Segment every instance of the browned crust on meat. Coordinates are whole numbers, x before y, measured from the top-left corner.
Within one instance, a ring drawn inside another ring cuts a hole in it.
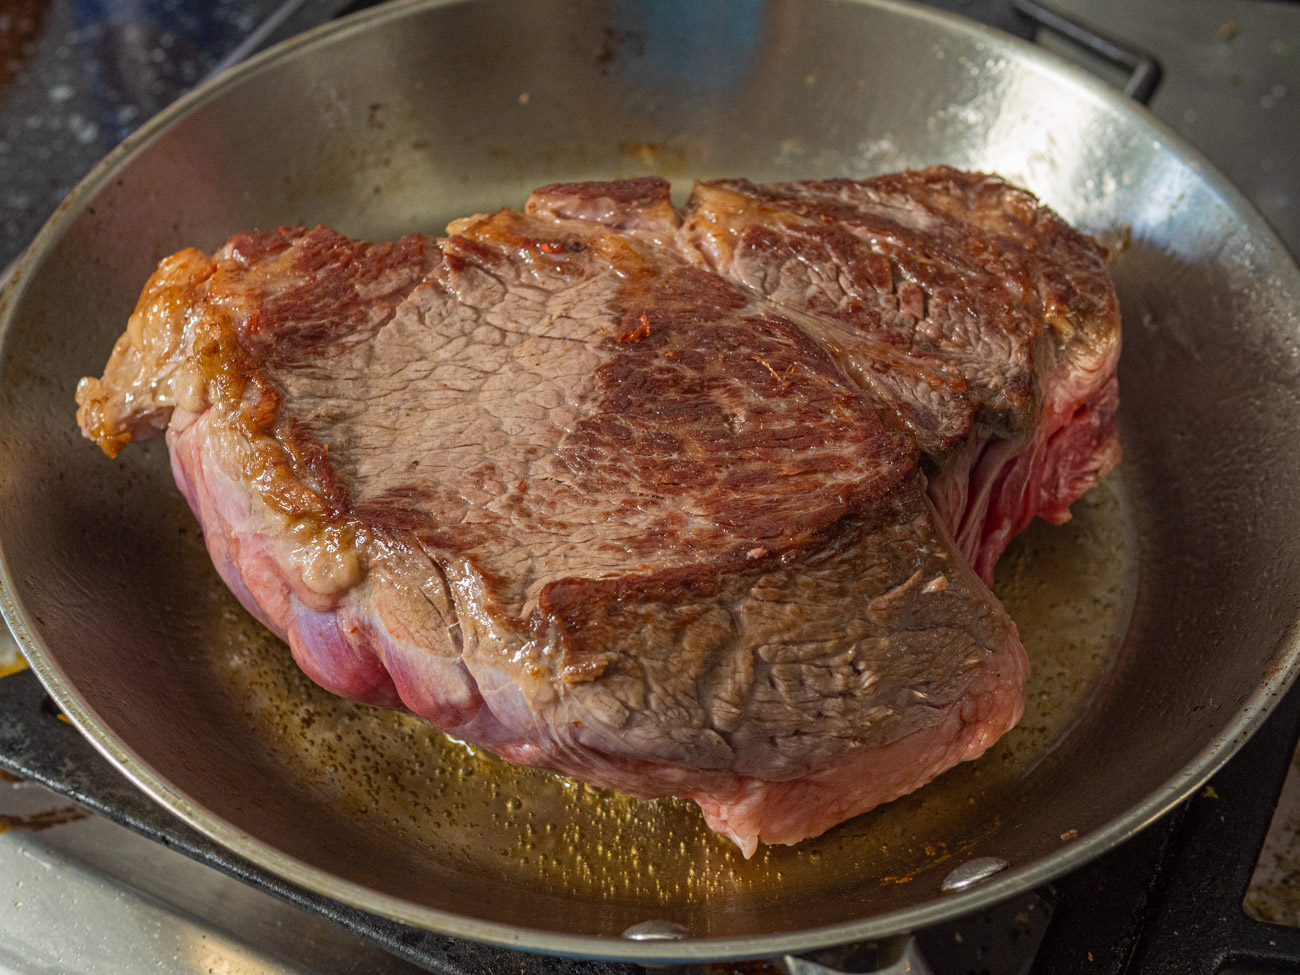
[[[496,529],[489,523],[448,526],[438,522],[436,494],[413,484],[358,503],[331,459],[330,448],[284,408],[277,372],[309,366],[365,323],[369,331],[417,288],[452,289],[458,276],[522,264],[538,275],[574,280],[612,267],[623,281],[590,394],[558,453],[581,489],[605,496],[631,475],[696,501],[701,512],[739,540],[731,549],[696,561],[608,579],[560,578],[545,585],[525,626],[537,634],[555,625],[563,635],[554,673],[564,682],[594,681],[612,661],[621,605],[705,597],[861,537],[879,500],[920,479],[912,437],[886,427],[870,398],[857,392],[828,352],[770,305],[737,323],[723,318],[741,313],[753,296],[704,267],[653,268],[620,222],[601,215],[634,210],[636,227],[676,226],[665,181],[645,180],[606,184],[557,184],[534,193],[527,216],[511,210],[461,221],[441,243],[413,235],[394,244],[368,245],[318,227],[236,235],[211,261],[192,257],[160,268],[140,300],[154,327],[174,329],[186,317],[193,336],[184,365],[201,377],[208,403],[240,442],[243,475],[263,501],[293,521],[406,539],[415,547],[472,558]],[[858,270],[869,286],[893,296],[900,313],[921,319],[930,294],[948,287],[946,263],[920,284],[900,258],[874,252],[845,228],[863,224],[860,212],[834,195],[868,191],[915,200],[929,212],[958,217],[970,232],[936,244],[952,264],[967,263],[1021,294],[963,291],[991,330],[1013,335],[1046,315],[1064,342],[1080,341],[1118,319],[1099,249],[1021,191],[993,178],[938,169],[862,183],[839,181],[767,187],[732,180],[711,187],[745,199],[751,244],[827,249]],[[1032,363],[997,390],[974,390],[941,354],[916,351],[851,302],[842,309],[814,307],[806,311],[875,329],[876,354],[866,368],[913,377],[956,403],[968,437],[978,409],[997,412],[1009,429],[1025,423],[1037,404]],[[843,475],[845,457],[817,450],[830,428],[857,438],[858,448],[880,460],[880,471],[810,498],[797,518],[761,489],[785,473]],[[98,388],[89,388],[78,419],[110,456],[131,438],[131,417],[116,415]],[[760,404],[753,429],[737,433],[710,393],[722,381],[744,385]],[[158,372],[144,341],[116,349],[105,382],[116,368]],[[726,461],[750,455],[765,457],[762,474]],[[875,228],[906,236],[910,227],[884,215]],[[671,541],[675,527],[666,519],[645,541]],[[477,565],[489,589],[502,585],[489,564]],[[512,494],[522,511],[530,502],[526,483]],[[944,449],[962,438],[945,434]]]
[[[547,184],[534,190],[530,197],[530,204],[535,205],[544,200],[557,199],[586,201],[597,200],[607,200],[620,206],[637,208],[662,204],[670,200],[670,183],[661,177],[642,177],[623,180],[605,182],[591,181],[587,182]]]
[[[698,184],[687,206],[686,235],[724,276],[767,275],[748,282],[788,309],[835,322],[856,333],[856,351],[870,373],[911,379],[941,392],[942,414],[931,414],[904,395],[893,404],[936,464],[983,428],[1011,438],[1033,427],[1045,400],[1036,385],[1046,365],[1041,358],[1059,356],[1099,370],[1118,355],[1119,311],[1100,245],[1072,228],[1029,193],[992,176],[940,166],[857,181],[841,179],[757,186],[742,179]],[[979,323],[979,340],[998,344],[997,367],[982,375],[979,346],[964,347],[961,331],[931,335],[917,331],[936,300]],[[783,264],[840,268],[839,284],[790,288],[783,295],[778,273]],[[1044,324],[1054,331],[1052,342],[1043,341]]]
[[[1092,237],[1075,229],[1031,193],[995,176],[936,166],[928,169],[878,177],[872,182],[889,192],[905,193],[934,208],[1017,241],[1030,257],[1044,317],[1067,345],[1114,343],[1119,334],[1119,311],[1115,289],[1106,270],[1108,251]]]
[[[636,244],[599,228],[540,222],[508,210],[467,223],[438,249],[420,237],[372,247],[321,228],[238,235],[212,260],[209,273],[175,282],[162,270],[157,285],[178,289],[174,308],[164,318],[186,317],[198,322],[189,358],[203,379],[207,399],[227,430],[238,436],[243,476],[262,500],[295,523],[407,538],[410,544],[475,560],[475,550],[499,531],[490,524],[441,525],[435,495],[416,484],[358,504],[332,462],[330,449],[284,407],[276,374],[310,365],[356,331],[364,317],[368,330],[415,287],[452,287],[454,276],[522,260],[539,273],[572,280],[613,267],[622,281],[593,389],[558,453],[579,489],[601,498],[620,491],[628,476],[656,485],[664,495],[691,496],[699,513],[739,540],[730,552],[621,583],[624,597],[636,591],[657,599],[673,587],[688,596],[718,577],[752,572],[779,559],[786,565],[833,535],[838,525],[915,474],[916,452],[904,436],[884,430],[871,402],[853,389],[829,355],[793,324],[777,315],[749,315],[733,321],[749,300],[735,286],[697,267],[650,267]],[[566,681],[594,679],[604,666],[593,649],[579,594],[608,588],[584,579],[563,579],[545,588],[538,607],[568,634],[556,670]],[[842,454],[821,451],[829,422],[841,427],[883,473],[807,499],[793,519],[782,479],[844,476],[848,462]],[[749,410],[748,429],[737,431],[718,404],[716,388],[738,383],[758,403]],[[668,521],[640,540],[647,548],[674,544],[675,527]],[[112,446],[112,424],[98,423],[89,432]],[[476,561],[477,571],[491,589],[493,566]],[[733,461],[749,457],[762,459],[762,470]]]
[[[274,379],[274,368],[315,354],[355,326],[356,318],[375,314],[375,292],[391,285],[388,314],[429,269],[431,241],[414,235],[393,244],[370,245],[350,240],[326,228],[285,227],[274,232],[237,233],[211,260],[191,250],[164,261],[145,287],[127,334],[114,350],[104,380],[121,388],[170,369],[192,370],[202,380],[205,402],[187,405],[192,413],[211,405],[245,445],[241,458],[244,475],[262,500],[289,517],[336,521],[346,517],[347,497],[328,460],[328,445],[315,442],[300,426],[281,417],[281,396]],[[78,389],[81,428],[111,457],[132,438],[133,417],[120,401],[113,401],[94,380]],[[187,329],[184,349],[159,337]],[[155,406],[160,410],[186,405],[163,395]]]
[[[354,329],[359,319],[392,312],[430,267],[431,241],[412,235],[393,243],[373,245],[351,240],[325,228],[291,227],[272,234],[238,234],[217,259],[217,270],[208,283],[208,294],[198,307],[210,308],[235,298],[239,310],[222,323],[217,341],[199,351],[214,407],[239,427],[249,447],[243,470],[265,501],[292,517],[339,521],[348,518],[348,496],[329,461],[329,445],[317,443],[297,422],[281,416],[281,399],[274,377],[276,369],[314,357]],[[288,267],[266,273],[263,266],[277,254],[292,255]],[[288,286],[267,287],[273,275],[282,275]]]
[[[88,377],[81,380],[76,391],[77,419],[84,435],[96,442],[110,459],[136,437],[157,433],[170,417],[176,393],[165,380],[169,360],[182,351],[179,346],[191,347],[195,335],[184,333],[184,318],[203,294],[216,265],[208,256],[191,247],[165,258],[143,288],[125,332],[115,344],[102,380]],[[205,332],[206,314],[195,330]],[[168,387],[159,396],[158,386]]]
[[[615,229],[637,231],[671,231],[681,224],[680,218],[671,203],[669,182],[657,176],[607,182],[561,183],[540,187],[531,194],[526,207],[527,214],[548,216],[558,219],[582,219]]]

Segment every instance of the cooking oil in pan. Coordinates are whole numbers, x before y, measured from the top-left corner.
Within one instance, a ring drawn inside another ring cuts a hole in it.
[[[1058,527],[1037,520],[1012,543],[996,568],[994,590],[1016,625],[1031,662],[1031,672],[1025,688],[1026,710],[1018,726],[1000,740],[1000,760],[1027,769],[1056,745],[1081,718],[1124,639],[1132,609],[1135,537],[1126,515],[1120,478],[1115,474],[1072,506],[1072,521]]]
[[[924,788],[795,847],[763,847],[749,860],[707,829],[693,804],[673,799],[641,802],[534,769],[521,768],[447,738],[416,718],[342,700],[315,686],[297,669],[285,647],[248,618],[230,597],[228,646],[216,669],[221,694],[248,719],[283,781],[310,802],[325,803],[393,842],[424,850],[430,857],[451,857],[467,868],[511,876],[511,883],[621,899],[673,901],[742,893],[824,887],[828,870],[849,880],[875,876],[879,883],[906,883],[911,873],[887,874],[880,863],[899,860],[891,845],[920,847],[920,863],[936,866],[964,852],[924,838],[930,834],[973,837],[978,831],[949,829],[955,819],[996,829],[996,795],[1025,775],[1065,737],[1081,716],[1111,666],[1127,625],[1133,546],[1118,477],[1113,476],[1073,506],[1074,520],[1059,528],[1038,521],[1014,541],[998,566],[995,590],[1016,623],[1032,664],[1024,719],[978,761],[961,765]]]

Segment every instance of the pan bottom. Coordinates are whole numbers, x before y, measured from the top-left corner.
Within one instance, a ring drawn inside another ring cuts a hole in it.
[[[1018,626],[1032,665],[1022,722],[977,761],[959,766],[919,791],[794,847],[763,847],[747,862],[730,843],[707,830],[693,803],[671,799],[643,802],[536,769],[517,767],[447,737],[415,717],[346,701],[318,688],[296,668],[286,646],[248,616],[212,573],[211,585],[221,593],[222,633],[209,634],[212,705],[248,727],[278,776],[308,810],[323,805],[418,860],[449,859],[466,868],[504,876],[516,887],[567,891],[575,895],[666,904],[738,894],[755,895],[867,882],[898,884],[964,853],[951,843],[956,836],[973,842],[998,828],[997,797],[1016,784],[1069,734],[1110,671],[1127,626],[1135,575],[1133,536],[1118,472],[1074,505],[1074,519],[1061,528],[1037,521],[1013,543],[999,565],[994,588]],[[197,526],[187,541],[206,563]]]

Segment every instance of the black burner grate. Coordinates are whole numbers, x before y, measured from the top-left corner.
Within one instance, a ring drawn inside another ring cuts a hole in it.
[[[520,975],[637,975],[638,966],[604,962],[585,962],[524,953],[445,937],[418,930],[347,906],[284,881],[218,845],[151,801],[106,761],[74,728],[59,719],[57,710],[30,670],[0,679],[0,767],[24,779],[33,780],[118,823],[301,908],[328,919],[395,954],[438,975],[477,975],[508,972]]]
[[[1215,975],[1230,965],[1236,971],[1300,972],[1300,930],[1254,921],[1241,906],[1300,732],[1300,687],[1202,793],[1109,854],[1054,883],[986,911],[917,933],[921,952],[937,975]],[[435,935],[354,909],[286,882],[217,845],[146,798],[62,720],[30,670],[0,680],[0,768],[38,782],[123,825],[341,926],[409,961],[439,975],[516,972],[520,975],[634,975],[641,970],[635,965],[539,956]]]

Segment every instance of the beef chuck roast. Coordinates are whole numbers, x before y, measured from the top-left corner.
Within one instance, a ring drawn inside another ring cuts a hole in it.
[[[838,180],[757,186],[737,179],[699,185],[688,204],[686,236],[718,273],[772,299],[785,314],[804,313],[799,323],[834,353],[847,372],[877,401],[893,407],[925,456],[930,493],[964,554],[987,583],[1004,548],[1037,515],[1059,524],[1069,518],[1068,506],[1119,460],[1115,422],[1120,323],[1115,295],[1097,247],[1024,191],[995,178],[941,168],[862,181]]]
[[[1115,300],[1098,247],[1002,180],[942,168],[870,180],[756,186],[740,180],[700,184],[679,215],[662,180],[557,185],[536,191],[526,209],[456,220],[446,236],[370,246],[322,228],[239,234],[211,258],[190,249],[165,260],[149,282],[101,380],[84,379],[78,391],[80,426],[112,456],[127,442],[165,429],[176,479],[202,524],[216,568],[247,608],[288,642],[304,671],[337,694],[418,713],[449,733],[507,757],[641,797],[690,796],[712,826],[751,854],[758,842],[793,843],[911,790],[985,749],[1020,718],[1027,661],[1012,622],[984,584],[1005,542],[1037,513],[1055,519],[1117,459],[1113,376],[1120,338]]]

